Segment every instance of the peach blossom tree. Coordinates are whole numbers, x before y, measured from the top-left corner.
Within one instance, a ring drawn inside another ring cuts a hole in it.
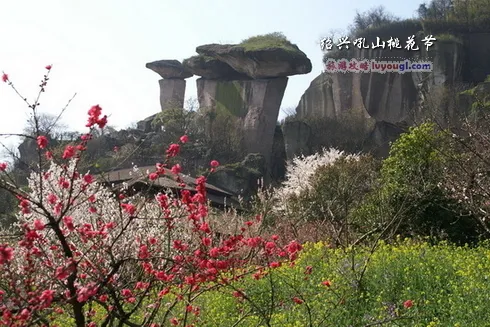
[[[178,193],[162,192],[152,196],[139,195],[127,196],[103,185],[97,177],[79,169],[79,162],[90,143],[95,130],[106,126],[107,118],[97,104],[88,110],[87,132],[76,142],[66,145],[61,156],[54,155],[48,139],[40,133],[38,123],[39,98],[47,86],[51,69],[50,64],[40,86],[40,92],[35,102],[31,104],[16,89],[6,73],[1,78],[29,105],[36,128],[36,135],[25,136],[36,140],[38,155],[37,165],[30,173],[27,189],[16,184],[8,163],[0,161],[0,187],[15,195],[19,203],[18,223],[11,231],[4,231],[0,240],[0,326],[55,326],[56,317],[71,317],[75,326],[194,326],[199,318],[200,308],[194,304],[198,296],[209,290],[228,287],[232,281],[257,272],[279,266],[282,261],[295,260],[302,247],[295,241],[278,244],[277,236],[268,238],[255,234],[250,227],[260,223],[260,216],[244,223],[234,235],[218,239],[208,218],[209,207],[207,199],[205,176],[197,177],[195,190],[184,189]],[[190,141],[185,134],[178,142],[168,146],[166,157],[146,176],[150,185],[167,171],[171,171],[180,184],[181,167],[177,165],[170,167],[165,162],[179,154],[181,144]],[[214,160],[210,164],[210,174],[220,164]],[[175,308],[182,308],[180,315],[176,314]]]

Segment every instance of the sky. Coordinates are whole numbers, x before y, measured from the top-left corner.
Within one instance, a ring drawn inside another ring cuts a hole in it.
[[[394,1],[390,0],[367,1],[363,0],[249,0],[245,1],[229,0],[176,0],[0,0],[0,71],[4,71],[24,97],[31,101],[36,97],[39,85],[48,64],[53,66],[45,93],[41,96],[39,111],[57,115],[73,95],[77,94],[61,119],[71,130],[84,131],[88,108],[98,103],[109,117],[109,124],[119,130],[160,111],[158,75],[144,66],[148,62],[165,59],[184,59],[194,55],[196,46],[212,43],[238,43],[251,36],[281,31],[310,58],[313,68],[310,74],[291,76],[281,106],[280,118],[296,106],[313,79],[323,71],[319,40],[333,30],[345,30],[352,21],[356,11],[362,12],[381,5],[398,17],[413,18],[421,0]],[[0,82],[0,133],[20,133],[28,117],[30,108],[5,84]],[[187,79],[186,98],[195,98],[197,94],[195,83],[196,77]],[[0,139],[4,143],[13,145],[14,140]]]

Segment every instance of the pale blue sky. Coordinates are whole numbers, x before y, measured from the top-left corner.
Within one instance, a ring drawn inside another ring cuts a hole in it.
[[[388,0],[367,1],[309,0],[256,0],[238,1],[210,0],[206,1],[190,0],[173,1],[167,0],[0,0],[0,71],[4,70],[19,89],[30,99],[34,97],[46,64],[54,64],[47,92],[42,98],[40,109],[52,113],[57,113],[74,93],[78,93],[63,119],[73,129],[82,130],[86,120],[86,112],[91,105],[99,104],[110,117],[110,124],[120,129],[159,111],[159,75],[145,68],[145,63],[162,59],[183,59],[195,54],[196,46],[209,43],[236,43],[250,36],[278,31],[282,32],[310,58],[314,67],[310,74],[290,77],[281,108],[294,108],[310,83],[322,70],[319,39],[332,29],[344,29],[351,23],[356,11],[363,11],[382,4],[389,11],[401,17],[413,17],[421,0],[392,1]],[[3,83],[0,87],[0,133],[19,132],[27,119],[28,107]],[[196,97],[195,77],[187,80],[186,98]]]

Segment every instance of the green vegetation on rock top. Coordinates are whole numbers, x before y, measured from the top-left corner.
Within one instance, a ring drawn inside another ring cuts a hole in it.
[[[292,44],[282,33],[279,32],[270,33],[268,34],[255,36],[245,39],[238,45],[242,47],[247,51],[251,51],[267,49],[272,48],[280,48],[288,51],[295,52],[300,52],[296,45]]]

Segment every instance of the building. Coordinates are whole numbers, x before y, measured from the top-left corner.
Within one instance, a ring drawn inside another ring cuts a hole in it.
[[[101,183],[113,189],[117,192],[124,188],[128,189],[124,192],[130,195],[142,192],[148,194],[156,194],[161,191],[168,190],[172,191],[174,194],[179,195],[181,190],[187,189],[194,194],[196,185],[196,178],[182,174],[178,174],[185,186],[176,181],[176,175],[165,169],[165,174],[160,175],[158,179],[151,181],[148,178],[148,174],[155,171],[155,166],[145,166],[143,167],[116,170],[103,173],[97,176],[97,180]],[[241,211],[239,203],[235,195],[229,192],[207,183],[206,182],[207,197],[213,207],[221,209],[230,208],[235,208]]]

